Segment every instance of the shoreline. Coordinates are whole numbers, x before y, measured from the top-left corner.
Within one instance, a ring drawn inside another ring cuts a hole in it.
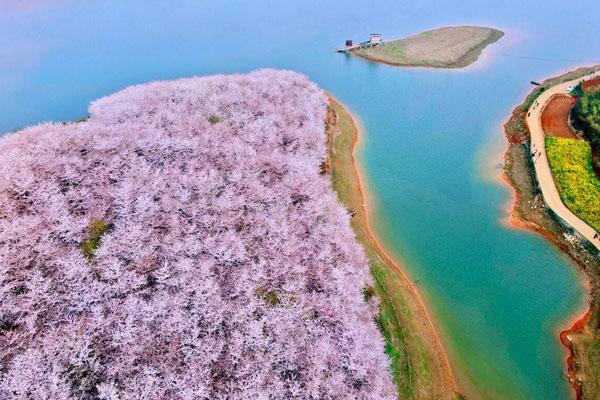
[[[506,217],[502,218],[501,223],[508,228],[535,234],[546,240],[554,247],[566,256],[573,263],[575,268],[579,269],[584,275],[581,285],[588,294],[586,297],[589,297],[590,286],[590,281],[586,271],[565,247],[560,244],[555,236],[540,226],[533,222],[519,217],[515,210],[518,204],[522,199],[515,187],[511,184],[510,179],[504,171],[502,174],[502,182],[511,189],[512,195],[507,204],[507,213]],[[574,334],[581,333],[586,324],[590,321],[592,310],[591,300],[587,298],[583,310],[579,309],[567,321],[563,326],[568,326],[568,328],[563,330],[560,328],[556,331],[555,336],[558,342],[563,346],[567,353],[564,361],[567,367],[565,373],[575,394],[575,400],[582,400],[583,398],[581,383],[576,377],[575,364],[575,352],[573,344],[569,338]]]
[[[345,105],[334,98],[331,94],[327,93],[330,106],[336,103],[348,114],[351,120],[353,135],[349,150],[353,173],[357,182],[356,194],[361,202],[361,209],[362,222],[356,222],[362,225],[374,249],[381,257],[387,265],[393,268],[408,290],[402,294],[409,304],[410,308],[420,313],[420,319],[421,335],[429,334],[433,340],[428,350],[443,364],[441,373],[445,382],[443,386],[452,391],[452,396],[456,396],[460,392],[460,388],[454,375],[450,360],[434,325],[427,307],[418,290],[400,264],[391,257],[380,242],[369,221],[369,204],[363,177],[358,166],[355,153],[362,135],[355,118]]]
[[[527,95],[523,103],[516,106],[503,126],[504,134],[508,142],[504,149],[504,164],[501,181],[510,187],[512,194],[507,205],[507,215],[501,222],[514,229],[526,230],[543,237],[569,258],[577,269],[583,273],[582,285],[587,294],[584,309],[574,310],[573,317],[564,324],[569,327],[558,331],[558,340],[568,353],[565,358],[566,374],[576,400],[586,398],[582,380],[578,374],[581,362],[584,355],[578,353],[573,339],[574,335],[583,335],[586,328],[593,318],[596,310],[593,292],[598,283],[598,277],[594,275],[594,254],[583,241],[578,247],[564,239],[564,233],[569,233],[573,230],[557,218],[545,204],[535,176],[528,148],[530,142],[529,129],[523,117],[526,113],[523,105],[539,90],[535,88]],[[540,87],[553,86],[555,82],[572,79],[574,75],[583,75],[595,67],[579,68],[556,77],[545,80]]]
[[[583,392],[581,383],[577,378],[575,372],[575,351],[569,335],[577,334],[582,331],[589,322],[591,318],[592,309],[590,308],[584,315],[573,322],[569,328],[560,332],[559,339],[563,346],[568,349],[568,355],[565,360],[567,365],[567,377],[575,392],[575,396],[576,400],[580,400],[583,399]]]
[[[563,254],[568,257],[570,262],[583,274],[581,285],[587,293],[585,303],[582,308],[578,308],[561,326],[568,326],[567,329],[558,328],[555,332],[555,337],[566,352],[564,362],[567,366],[565,374],[574,392],[576,400],[583,400],[583,395],[581,384],[576,376],[575,365],[575,351],[569,336],[581,332],[590,319],[592,311],[591,299],[589,299],[590,285],[590,281],[584,268],[580,266],[578,262],[556,239],[556,237],[533,222],[520,218],[515,214],[514,210],[520,200],[521,202],[521,196],[510,183],[510,179],[504,171],[502,174],[502,180],[511,190],[512,194],[506,216],[501,222],[508,228],[535,234],[546,240],[554,247]]]

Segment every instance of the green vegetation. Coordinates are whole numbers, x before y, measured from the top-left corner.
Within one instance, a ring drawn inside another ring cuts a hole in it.
[[[275,290],[267,290],[263,288],[259,288],[257,291],[257,296],[265,301],[269,306],[274,307],[280,304],[281,302],[280,298]]]
[[[600,89],[583,91],[580,84],[576,89],[580,95],[575,105],[573,114],[576,126],[583,131],[586,138],[590,143],[592,147],[594,155],[594,163],[597,170],[600,170]]]
[[[375,294],[375,291],[373,287],[369,285],[368,286],[362,289],[362,292],[364,300],[368,303]]]
[[[213,125],[217,123],[221,120],[219,116],[215,115],[211,115],[208,119],[209,122]]]
[[[80,247],[83,254],[91,264],[94,260],[94,253],[96,249],[100,247],[102,236],[109,231],[112,225],[111,224],[99,219],[90,222],[88,226],[88,239],[81,243]]]
[[[572,89],[569,93],[571,96],[576,97],[582,96],[584,94],[583,91],[581,82]]]
[[[591,147],[586,141],[567,139],[547,137],[545,143],[550,167],[558,190],[563,201],[567,207],[596,230],[600,230],[600,182],[593,171]]]
[[[422,369],[415,372],[412,362],[418,362],[419,357],[424,357],[419,352],[425,352],[423,344],[417,341],[409,344],[403,326],[403,318],[413,318],[400,293],[393,293],[389,290],[392,285],[386,285],[387,278],[393,280],[393,271],[386,270],[383,260],[370,258],[371,272],[376,282],[376,292],[380,302],[380,312],[375,320],[385,340],[385,352],[390,359],[392,372],[398,391],[399,399],[410,399],[417,398],[418,385],[416,383],[416,374],[423,374],[427,385],[431,385],[431,373],[427,360],[423,360],[416,366]],[[397,309],[396,305],[402,307]],[[413,356],[417,360],[412,360]]]
[[[525,103],[523,103],[523,107],[522,105],[524,111],[528,111],[531,106],[535,101],[546,89],[545,87],[540,87],[527,97]]]
[[[600,90],[594,90],[592,91],[587,91],[580,96],[576,104],[578,114],[586,124],[589,129],[594,131],[596,137],[600,136]]]
[[[369,259],[371,271],[375,283],[373,287],[364,288],[362,294],[366,301],[370,301],[374,295],[378,298],[380,313],[375,320],[385,339],[385,352],[390,358],[392,371],[400,399],[447,399],[460,398],[448,388],[449,371],[439,364],[438,356],[435,352],[437,344],[429,331],[423,328],[423,315],[416,315],[410,301],[409,297],[414,295],[393,264],[380,249],[368,229],[367,217],[358,176],[353,161],[354,136],[355,128],[351,117],[340,104],[332,100],[327,121],[329,159],[322,165],[322,171],[331,174],[332,183],[340,201],[352,215],[351,224],[358,240],[363,247]]]
[[[600,393],[600,382],[598,378],[600,375],[600,342],[597,334],[580,334],[574,334],[573,346],[579,362],[577,364],[577,373],[582,379],[584,399],[598,399],[598,393]]]

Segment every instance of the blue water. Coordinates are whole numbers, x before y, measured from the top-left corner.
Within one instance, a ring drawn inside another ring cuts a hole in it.
[[[577,66],[595,63],[600,52],[600,43],[591,31],[600,19],[600,8],[595,1],[507,1],[490,3],[478,1],[273,1],[170,1],[54,1],[39,0],[24,2],[0,0],[0,133],[47,120],[73,120],[85,115],[88,102],[134,83],[196,75],[250,71],[262,67],[288,68],[302,72],[339,98],[359,117],[366,131],[360,158],[373,198],[376,229],[388,248],[405,266],[425,296],[462,383],[480,398],[568,399],[570,389],[564,377],[563,353],[555,334],[582,304],[584,294],[576,268],[547,242],[531,234],[507,229],[500,222],[510,191],[484,178],[498,172],[486,156],[502,142],[501,124],[529,90],[528,81],[555,75]],[[373,64],[334,53],[333,49],[347,38],[363,40],[374,30],[389,39],[441,25],[476,24],[499,27],[508,35],[487,51],[475,67],[462,72],[421,69],[403,69]]]

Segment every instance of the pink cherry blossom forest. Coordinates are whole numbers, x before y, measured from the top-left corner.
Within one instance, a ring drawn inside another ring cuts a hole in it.
[[[319,168],[326,155],[324,123],[327,101],[325,94],[304,76],[289,71],[261,70],[250,74],[193,78],[135,86],[91,103],[89,119],[75,123],[46,123],[3,136],[0,140],[0,399],[394,399],[395,392],[382,337],[374,321],[378,304],[365,299],[361,292],[370,282],[368,262],[350,227],[348,213],[338,203],[328,178]]]

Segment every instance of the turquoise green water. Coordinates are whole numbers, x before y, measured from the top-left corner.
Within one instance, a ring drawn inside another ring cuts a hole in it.
[[[360,157],[376,207],[374,218],[376,229],[388,248],[405,266],[427,300],[459,376],[482,398],[568,399],[570,392],[564,376],[563,353],[555,334],[582,304],[584,292],[576,269],[548,243],[532,234],[506,229],[499,221],[510,192],[482,177],[499,172],[484,160],[501,138],[501,124],[530,89],[528,82],[563,72],[578,65],[591,64],[600,52],[600,43],[588,33],[600,18],[600,7],[592,0],[569,4],[559,0],[526,2],[506,1],[494,5],[475,1],[299,1],[178,1],[168,2],[150,1],[33,1],[22,4],[0,0],[0,132],[47,120],[71,120],[84,116],[89,101],[135,83],[194,75],[250,71],[262,67],[290,68],[304,73],[347,104],[361,120],[366,130]],[[419,69],[401,69],[373,64],[336,54],[332,50],[348,38],[363,40],[373,31],[382,33],[385,39],[443,25],[468,23],[490,25],[507,31],[507,36],[485,52],[482,62],[463,72]]]

